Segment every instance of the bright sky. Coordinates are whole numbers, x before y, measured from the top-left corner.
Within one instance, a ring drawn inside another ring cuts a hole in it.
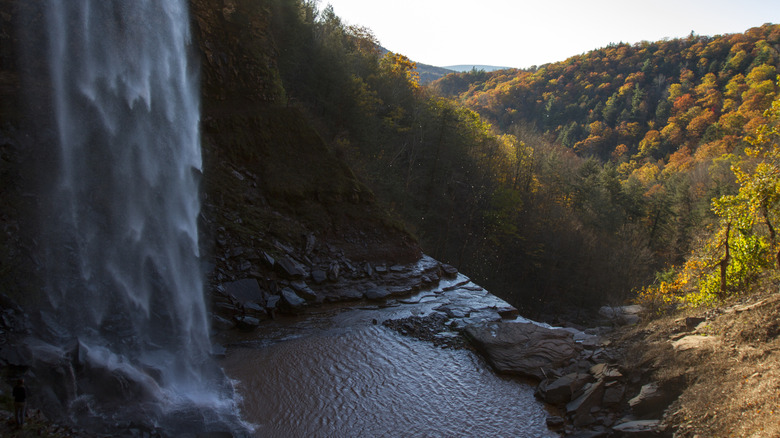
[[[780,23],[780,2],[773,0],[476,0],[469,1],[455,0],[319,0],[320,9],[331,3],[336,14],[346,23],[370,28],[383,46],[393,52],[404,54],[414,61],[437,66],[466,64],[503,66],[523,68],[557,61],[614,43],[623,42],[632,43],[688,36],[693,31],[701,36],[743,32],[766,23]]]

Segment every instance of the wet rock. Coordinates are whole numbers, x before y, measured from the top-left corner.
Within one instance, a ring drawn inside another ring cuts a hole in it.
[[[550,416],[546,418],[546,425],[551,429],[557,429],[563,427],[565,424],[565,419],[559,416]]]
[[[633,421],[622,423],[613,427],[614,431],[619,433],[621,437],[632,438],[656,437],[661,436],[659,430],[660,420],[639,420],[637,421]]]
[[[306,303],[304,299],[300,297],[290,288],[286,287],[282,289],[281,294],[282,300],[291,311],[298,311],[302,310]]]
[[[266,309],[271,313],[278,309],[279,304],[281,297],[278,295],[272,295],[267,297],[266,302]]]
[[[235,323],[229,320],[218,315],[212,315],[212,327],[218,330],[229,330],[235,327],[236,325]]]
[[[241,303],[251,301],[259,303],[264,303],[264,298],[263,293],[256,279],[252,278],[245,279],[223,284],[222,287],[225,293],[233,297]]]
[[[310,302],[314,302],[319,300],[319,297],[316,292],[309,287],[305,282],[301,281],[297,281],[295,282],[291,282],[291,286],[298,296],[299,296]]]
[[[466,327],[465,333],[476,349],[482,353],[494,369],[499,373],[513,374],[542,380],[545,376],[543,369],[552,369],[561,368],[577,355],[579,350],[570,333],[562,330],[557,330],[530,323],[496,322]]]
[[[556,379],[546,379],[541,382],[537,388],[536,395],[546,403],[558,405],[567,403],[571,400],[573,395],[593,378],[588,374],[580,373],[572,373]]]
[[[390,295],[390,291],[384,288],[374,287],[376,288],[371,288],[365,291],[365,295],[366,299],[373,300],[381,300],[386,298]]]
[[[441,268],[442,274],[445,278],[456,278],[458,273],[458,269],[451,265],[447,264],[441,264]]]
[[[243,310],[247,313],[259,317],[266,317],[267,315],[265,308],[254,302],[247,302],[242,305]]]
[[[255,329],[260,326],[260,321],[258,318],[246,315],[238,315],[233,318],[236,322],[236,326],[240,329],[246,331],[251,331]]]

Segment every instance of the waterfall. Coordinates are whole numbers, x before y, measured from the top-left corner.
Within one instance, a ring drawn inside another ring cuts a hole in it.
[[[210,356],[209,330],[199,255],[197,218],[200,210],[198,187],[201,166],[197,65],[193,62],[187,0],[45,0],[52,102],[58,147],[53,152],[57,164],[43,222],[46,245],[47,294],[51,303],[50,322],[63,342],[76,343],[81,366],[121,375],[104,379],[126,389],[128,380],[144,390],[132,390],[125,400],[134,401],[139,392],[149,397],[154,413],[144,406],[143,417],[163,415],[184,405],[223,408],[230,404]],[[94,382],[79,390],[79,400],[88,405],[88,411],[124,408],[122,398],[110,393],[115,389]],[[117,399],[114,407],[104,401]]]

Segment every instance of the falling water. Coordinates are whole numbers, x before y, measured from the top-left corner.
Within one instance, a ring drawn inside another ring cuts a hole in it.
[[[76,339],[82,362],[122,375],[112,380],[135,381],[163,415],[184,405],[214,405],[225,403],[216,368],[209,359],[210,345],[199,254],[197,218],[199,213],[198,182],[201,165],[197,68],[193,64],[187,0],[45,0],[54,113],[58,140],[57,169],[45,224],[47,245],[48,294],[53,308],[50,325],[64,338]],[[87,410],[114,409],[102,401],[117,394],[90,395],[79,389],[80,400],[93,400]],[[109,393],[113,388],[96,388]]]

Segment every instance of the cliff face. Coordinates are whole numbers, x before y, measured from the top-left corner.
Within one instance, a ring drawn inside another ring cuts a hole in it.
[[[276,62],[278,48],[271,29],[275,2],[238,0],[194,0],[190,1],[194,56],[200,61],[203,167],[202,249],[219,265],[220,242],[254,248],[274,256],[281,256],[280,248],[302,248],[303,242],[315,237],[319,243],[355,262],[407,263],[419,259],[421,252],[413,238],[378,208],[370,190],[356,178],[344,161],[330,151],[304,110],[288,106]],[[54,154],[51,144],[55,136],[51,123],[43,41],[24,47],[21,41],[36,36],[28,31],[42,26],[41,2],[2,0],[0,66],[0,179],[4,205],[0,215],[3,231],[0,241],[3,283],[8,294],[26,295],[13,290],[36,288],[35,284],[20,285],[19,277],[34,278],[32,266],[20,254],[34,254],[36,220],[27,216],[36,209],[34,197],[27,196],[46,180],[34,172]],[[247,273],[232,273],[229,278],[241,277]],[[18,275],[21,269],[31,275]]]
[[[271,30],[271,22],[275,19],[271,2],[228,0],[191,0],[192,29],[200,58],[202,91],[202,134],[204,157],[204,210],[207,221],[205,245],[209,247],[216,235],[226,233],[244,245],[250,244],[271,254],[279,254],[277,241],[293,247],[300,246],[307,236],[313,235],[351,260],[406,264],[422,256],[419,247],[400,225],[391,220],[377,207],[370,189],[360,182],[345,163],[328,148],[304,110],[287,105],[275,58],[278,47]]]

